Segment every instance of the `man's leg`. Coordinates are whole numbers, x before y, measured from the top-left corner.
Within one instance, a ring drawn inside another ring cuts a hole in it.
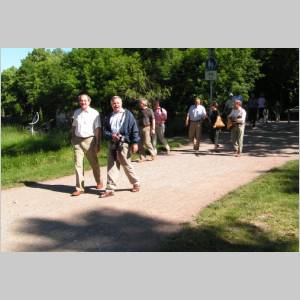
[[[238,136],[237,128],[239,127],[235,126],[231,129],[231,137],[234,150],[235,151],[237,152],[238,150],[238,144],[237,140]]]
[[[165,125],[163,124],[156,126],[156,130],[158,138],[168,152],[170,151],[170,146],[169,146],[167,141],[165,137],[164,138]]]
[[[195,148],[197,148],[194,150],[199,150],[200,144],[201,135],[202,131],[202,124],[199,122],[197,122],[196,125],[196,144]]]
[[[83,165],[84,153],[83,149],[82,149],[80,141],[77,139],[75,139],[74,150],[74,161],[75,165],[76,183],[76,190],[80,191],[84,191],[84,169]]]
[[[119,176],[120,166],[120,164],[117,158],[117,154],[115,150],[112,147],[110,143],[109,144],[108,155],[107,174],[107,187],[106,185],[107,190],[111,190],[113,191],[115,190],[117,186],[116,182]]]
[[[143,130],[141,127],[139,131],[140,135],[140,139],[138,148],[139,148],[140,159],[143,160],[145,159],[146,155],[144,145],[144,141],[145,137],[144,136]]]
[[[144,128],[143,129],[144,146],[148,151],[149,151],[151,156],[153,157],[155,156],[155,152],[153,146],[151,142],[151,132],[150,127],[146,127]]]
[[[86,139],[84,143],[86,148],[86,155],[89,162],[92,168],[94,177],[95,180],[97,185],[103,184],[102,183],[102,182],[100,174],[100,168],[98,159],[97,154],[95,150],[95,139],[93,138],[89,139]]]
[[[243,125],[244,126],[239,126],[238,129],[237,144],[238,142],[238,153],[242,153],[243,148],[243,144],[244,132],[245,126]]]
[[[118,156],[118,160],[122,166],[126,175],[128,179],[132,185],[139,185],[139,179],[138,179],[134,169],[130,161],[131,154],[129,146],[127,143],[124,143],[121,147],[117,154]]]
[[[195,151],[195,141],[196,129],[195,124],[197,123],[193,122],[190,122],[189,127],[189,138],[190,140],[193,144],[193,148]]]
[[[152,137],[152,144],[156,155],[157,153],[157,145],[158,129],[158,125],[156,125],[155,129],[155,133]]]

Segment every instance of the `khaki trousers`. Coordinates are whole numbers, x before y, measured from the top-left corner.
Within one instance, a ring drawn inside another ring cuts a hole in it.
[[[199,150],[200,144],[201,135],[202,131],[202,123],[199,121],[191,121],[189,127],[189,139],[193,142],[194,150]]]
[[[232,127],[231,132],[231,137],[234,149],[234,150],[240,152],[238,153],[242,153],[243,145],[243,141],[245,125],[236,125]]]
[[[146,154],[145,149],[147,149],[150,153],[151,156],[155,156],[155,151],[151,142],[151,131],[150,126],[146,126],[148,127],[141,128],[139,129],[140,133],[140,137],[141,139],[139,143],[139,151],[141,158],[145,158]]]
[[[100,168],[97,156],[95,149],[95,138],[93,137],[87,138],[85,139],[77,137],[72,138],[72,143],[74,147],[74,160],[75,164],[76,182],[76,189],[84,192],[84,156],[85,154],[92,168],[94,177],[97,184],[101,183],[100,172]]]
[[[155,129],[155,135],[153,137],[153,146],[156,151],[157,145],[157,139],[158,139],[168,152],[170,149],[170,148],[166,139],[164,136],[165,128],[165,124],[156,124]]]
[[[117,150],[114,149],[113,143],[109,143],[108,155],[107,178],[107,189],[111,190],[115,190],[117,186],[116,182],[119,177],[120,171],[121,164],[128,179],[131,184],[139,184],[139,180],[137,177],[133,167],[131,163],[131,156],[130,147],[128,143],[124,143],[120,146],[119,146]]]

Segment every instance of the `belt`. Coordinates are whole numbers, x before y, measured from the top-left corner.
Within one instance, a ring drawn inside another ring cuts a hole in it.
[[[195,120],[197,121],[191,120],[191,122],[201,122],[201,120]]]
[[[92,136],[84,137],[80,137],[76,136],[76,138],[83,139],[87,139],[95,136],[93,134]]]

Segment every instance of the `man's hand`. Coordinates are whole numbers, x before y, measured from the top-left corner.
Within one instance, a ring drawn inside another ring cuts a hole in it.
[[[185,126],[186,127],[188,127],[189,123],[188,119],[187,121],[186,119]]]
[[[120,138],[118,133],[112,133],[112,140],[114,141],[118,141],[119,139]]]
[[[132,153],[136,153],[138,150],[138,144],[133,144],[132,147]]]
[[[155,135],[155,129],[152,129],[151,132],[152,135]]]

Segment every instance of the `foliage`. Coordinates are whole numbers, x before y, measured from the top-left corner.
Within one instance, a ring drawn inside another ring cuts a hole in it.
[[[25,123],[32,118],[34,112],[39,111],[42,121],[49,121],[55,118],[55,113],[63,111],[69,116],[77,105],[76,96],[81,92],[85,92],[91,95],[94,107],[98,108],[105,116],[110,110],[110,99],[112,95],[120,95],[124,100],[124,105],[131,109],[136,108],[136,100],[142,96],[150,100],[160,99],[168,110],[170,117],[182,117],[195,96],[200,96],[207,106],[209,97],[209,83],[205,79],[205,65],[208,55],[208,49],[204,48],[199,49],[189,48],[178,49],[164,48],[103,49],[95,48],[74,48],[69,52],[65,52],[60,49],[48,50],[38,48],[33,50],[22,62],[19,68],[11,68],[3,71],[1,75],[2,103],[2,117],[10,116]],[[294,104],[298,94],[298,49],[224,49],[215,49],[215,54],[218,65],[218,78],[213,84],[213,99],[223,103],[228,97],[228,93],[241,94],[247,100],[249,92],[255,89],[256,84],[270,94],[270,99],[274,98],[272,93],[277,93],[286,105]]]
[[[281,107],[281,111],[298,105],[299,95],[299,49],[270,48],[268,49],[257,49],[255,52],[255,57],[262,61],[261,72],[266,75],[260,80],[257,83],[256,90],[257,94],[264,91],[269,107],[275,106],[276,101],[279,101]]]

